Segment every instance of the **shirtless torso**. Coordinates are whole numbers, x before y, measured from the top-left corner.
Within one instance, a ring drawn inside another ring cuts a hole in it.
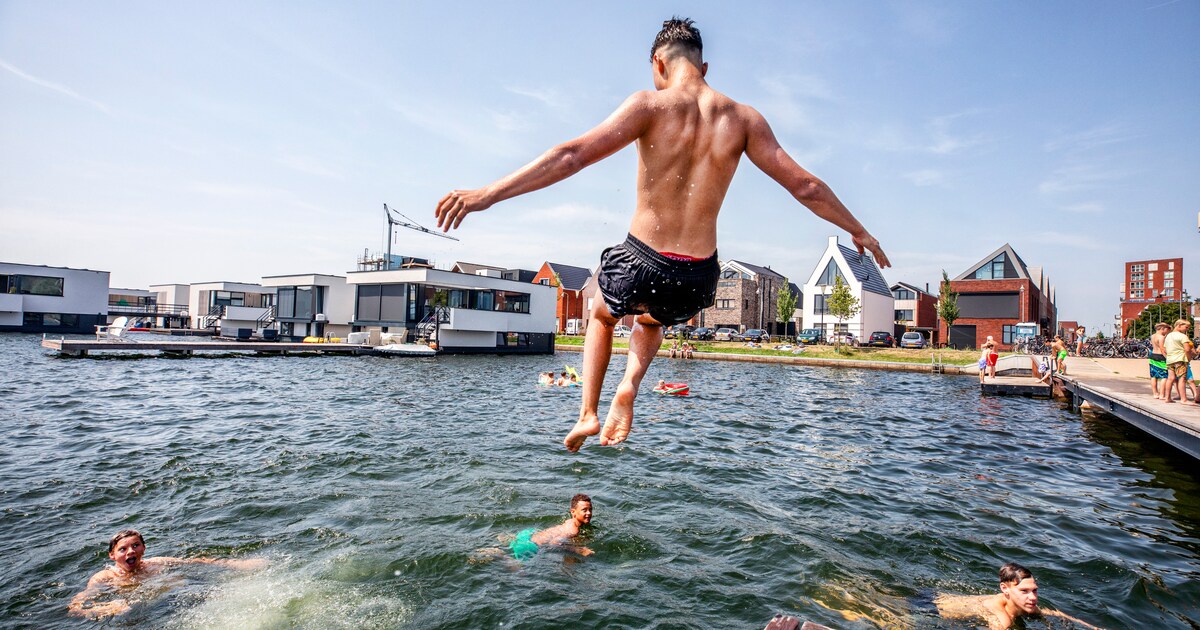
[[[1151,336],[1152,352],[1153,354],[1164,355],[1164,350],[1163,344],[1164,342],[1165,336],[1161,331],[1157,331]]]

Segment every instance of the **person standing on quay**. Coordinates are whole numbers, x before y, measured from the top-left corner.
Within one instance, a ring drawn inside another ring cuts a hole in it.
[[[1178,383],[1178,391],[1182,404],[1192,406],[1197,403],[1188,399],[1186,393],[1186,387],[1189,359],[1191,355],[1193,345],[1191,339],[1187,334],[1190,324],[1186,319],[1180,319],[1175,322],[1173,331],[1166,336],[1163,345],[1167,366],[1168,378],[1166,384],[1164,402],[1170,404],[1174,386]]]
[[[437,225],[445,230],[457,229],[468,214],[484,210],[501,201],[553,185],[635,142],[638,154],[637,201],[627,240],[604,251],[584,347],[585,381],[578,420],[563,441],[567,450],[575,453],[589,436],[600,434],[601,445],[615,445],[627,439],[634,417],[634,403],[642,378],[662,343],[664,325],[683,323],[714,302],[720,270],[716,250],[718,214],[742,154],[818,216],[849,232],[860,255],[869,250],[882,268],[891,266],[878,242],[824,182],[801,167],[783,150],[763,115],[715,90],[705,81],[708,65],[703,59],[700,33],[690,18],[665,20],[651,47],[650,63],[655,91],[639,91],[630,96],[605,121],[583,135],[552,148],[531,163],[481,189],[451,191],[436,204]],[[626,372],[613,397],[603,429],[597,415],[600,392],[611,355],[613,331],[618,319],[630,313],[638,316],[630,338]]]
[[[1148,358],[1152,390],[1155,399],[1166,399],[1165,381],[1168,376],[1163,344],[1166,335],[1170,332],[1171,328],[1166,322],[1158,322],[1155,327],[1155,332],[1151,337],[1152,348]]]
[[[1086,338],[1086,330],[1084,326],[1080,326],[1075,329],[1076,337],[1076,356],[1083,357],[1083,348]]]

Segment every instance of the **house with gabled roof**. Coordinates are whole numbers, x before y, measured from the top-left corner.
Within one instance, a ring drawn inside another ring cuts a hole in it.
[[[1055,301],[1055,289],[1041,267],[1028,266],[1007,242],[1006,243],[951,280],[951,289],[958,294],[959,317],[948,331],[944,321],[938,322],[942,336],[953,347],[977,348],[990,336],[1005,350],[1010,349],[1018,335],[1018,324],[1035,324],[1041,335],[1053,335],[1057,327],[1057,309]]]
[[[892,332],[894,328],[894,298],[878,264],[869,254],[860,254],[854,249],[838,244],[838,236],[830,236],[825,250],[803,288],[805,299],[803,320],[806,328],[822,329],[828,337],[836,332],[850,332],[863,342],[872,332],[881,331]],[[860,309],[856,315],[839,323],[836,317],[829,313],[827,301],[839,276],[849,288],[852,295],[859,301]]]
[[[889,287],[895,301],[894,310],[895,335],[898,339],[904,332],[915,331],[921,333],[934,344],[939,343],[938,332],[937,296],[930,293],[927,284],[924,290],[913,284],[902,282],[898,282]]]
[[[702,310],[692,323],[714,329],[729,328],[739,331],[750,329],[764,329],[773,334],[783,334],[776,307],[779,288],[788,286],[788,279],[770,268],[736,260],[727,260],[720,263],[721,269],[714,304]]]
[[[556,330],[560,333],[566,332],[568,321],[573,319],[586,320],[586,303],[584,290],[592,276],[590,269],[546,261],[531,280],[536,284],[557,287],[556,322]]]

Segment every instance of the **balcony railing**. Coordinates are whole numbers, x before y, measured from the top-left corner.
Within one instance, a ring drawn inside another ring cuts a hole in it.
[[[163,304],[123,304],[110,302],[108,305],[108,313],[113,314],[147,316],[170,316],[179,317],[185,315],[188,309],[187,305]]]

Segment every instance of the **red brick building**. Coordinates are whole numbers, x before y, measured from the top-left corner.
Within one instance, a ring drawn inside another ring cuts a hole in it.
[[[568,321],[574,319],[586,320],[584,289],[592,275],[589,269],[556,263],[545,262],[533,278],[532,283],[558,287],[558,294],[556,308],[556,331],[563,334],[567,328]]]
[[[1183,258],[1173,258],[1126,262],[1124,278],[1120,288],[1121,322],[1122,331],[1127,331],[1131,322],[1137,319],[1145,308],[1151,304],[1180,301],[1183,285]]]
[[[1028,267],[1009,244],[1005,244],[952,280],[951,289],[958,294],[959,317],[948,331],[944,321],[938,321],[940,337],[952,346],[962,348],[977,348],[990,336],[999,343],[1001,349],[1010,349],[1016,335],[1017,323],[1035,323],[1042,335],[1053,335],[1057,330],[1057,311],[1054,289],[1041,267]]]

